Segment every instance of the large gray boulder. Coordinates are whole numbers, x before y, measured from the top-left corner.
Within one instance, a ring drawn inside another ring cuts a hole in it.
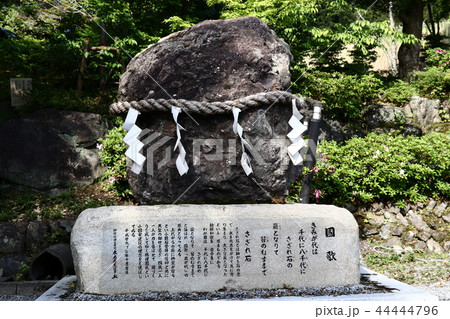
[[[404,111],[406,116],[407,122],[417,125],[421,127],[423,131],[428,131],[434,129],[436,125],[439,126],[443,121],[440,113],[447,114],[449,113],[449,109],[446,103],[441,104],[440,100],[436,99],[434,100],[416,96],[413,96],[409,104],[404,107]]]
[[[393,126],[397,124],[405,124],[405,116],[401,108],[396,106],[390,105],[376,104],[372,104],[374,105],[369,105],[368,110],[364,114],[364,118],[368,126],[371,128],[387,126]]]
[[[368,132],[385,133],[392,133],[400,131],[403,135],[422,136],[422,129],[416,124],[406,123],[406,116],[403,108],[397,106],[386,104],[373,104],[368,106],[368,110],[363,114],[363,118],[366,124],[367,124]]]
[[[253,147],[248,153],[252,158],[253,173],[247,177],[240,164],[242,150],[239,137],[233,131],[233,114],[203,115],[182,113],[177,120],[187,131],[182,131],[182,144],[186,148],[189,170],[186,175],[180,177],[174,163],[179,151],[173,151],[176,139],[176,127],[170,112],[154,112],[140,114],[137,125],[144,130],[139,138],[145,145],[143,152],[147,159],[144,169],[139,175],[129,172],[130,184],[135,197],[144,202],[200,202],[205,201],[218,203],[229,202],[271,201],[275,195],[281,198],[286,197],[289,186],[298,174],[301,166],[292,166],[287,153],[287,147],[290,143],[286,136],[291,129],[288,122],[292,114],[290,105],[276,103],[269,107],[256,106],[241,112],[239,122],[244,130],[244,137]],[[130,63],[120,81],[118,98],[122,101],[135,101],[151,98],[172,98],[211,102],[232,100],[263,92],[288,89],[290,82],[289,66],[292,59],[288,45],[260,20],[253,16],[228,20],[205,21],[183,31],[172,34],[138,54]],[[306,102],[301,112],[312,109],[312,102]]]
[[[170,35],[151,45],[132,59],[120,81],[119,90],[119,99],[123,101],[130,101],[151,98],[181,98],[189,100],[206,101],[224,101],[238,98],[261,92],[287,89],[290,81],[289,67],[292,57],[288,45],[281,39],[262,21],[254,17],[243,17],[229,20],[210,20],[202,22],[187,29]]]
[[[24,118],[2,122],[0,126],[0,178],[16,183],[43,190],[61,190],[89,184],[102,175],[104,170],[101,166],[98,151],[96,147],[96,141],[107,133],[107,121],[97,114],[51,110],[47,109],[38,111]]]

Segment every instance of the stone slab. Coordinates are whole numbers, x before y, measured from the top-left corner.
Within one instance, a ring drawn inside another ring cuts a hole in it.
[[[17,284],[17,290],[16,294],[19,295],[37,295],[41,294],[47,290],[58,282],[57,280],[39,280],[41,281],[19,282]]]
[[[118,207],[104,207],[85,210],[78,218],[72,231],[71,240],[72,253],[80,291],[85,293],[116,294],[155,291],[184,292],[204,292],[225,289],[250,289],[265,288],[270,289],[288,287],[340,286],[360,283],[358,226],[352,214],[343,208],[325,205],[290,204],[283,205],[270,204],[252,205],[169,205]]]
[[[2,282],[0,285],[0,294],[3,295],[16,295],[17,293],[17,284],[14,282]]]

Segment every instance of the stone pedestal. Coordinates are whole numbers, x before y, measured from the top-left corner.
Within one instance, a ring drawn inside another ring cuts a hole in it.
[[[79,217],[72,231],[71,245],[80,292],[106,294],[136,293],[150,291],[189,292],[203,292],[224,289],[272,289],[286,287],[298,288],[303,287],[351,285],[359,283],[359,240],[357,223],[351,213],[344,209],[333,206],[296,204],[278,205],[188,205],[124,207],[105,207],[85,210]]]

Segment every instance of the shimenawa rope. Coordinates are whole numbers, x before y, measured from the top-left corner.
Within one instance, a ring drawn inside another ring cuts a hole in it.
[[[149,99],[137,101],[125,102],[116,102],[110,105],[110,112],[113,114],[118,114],[126,112],[132,107],[140,112],[165,111],[171,111],[172,107],[179,107],[184,111],[189,113],[212,114],[231,113],[234,106],[235,107],[244,110],[250,108],[260,106],[269,106],[275,103],[287,104],[291,104],[293,99],[298,100],[299,103],[302,103],[303,99],[288,92],[284,91],[273,91],[267,92],[259,93],[238,99],[221,102],[207,102],[193,101],[182,99]]]

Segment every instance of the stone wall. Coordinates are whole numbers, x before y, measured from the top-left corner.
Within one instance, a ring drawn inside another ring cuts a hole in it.
[[[370,208],[359,210],[354,214],[360,226],[360,234],[363,239],[368,239],[380,241],[386,246],[392,246],[396,252],[412,251],[418,249],[437,253],[450,252],[450,207],[447,202],[439,202],[431,200],[425,205],[421,203],[414,205],[407,205],[403,208],[393,205],[374,204]]]
[[[0,282],[11,278],[14,274],[18,273],[21,263],[29,265],[33,257],[43,250],[56,243],[70,243],[70,234],[75,221],[71,220],[60,220],[58,221],[42,221],[20,222],[0,222]]]
[[[429,99],[417,96],[413,96],[410,102],[403,107],[386,104],[374,104],[369,106],[367,111],[363,115],[364,121],[367,126],[367,130],[372,132],[383,133],[399,131],[406,135],[420,136],[427,133],[434,132],[439,132],[444,133],[448,131],[449,125],[448,117],[450,114],[449,102],[445,101],[441,101],[437,99]]]

